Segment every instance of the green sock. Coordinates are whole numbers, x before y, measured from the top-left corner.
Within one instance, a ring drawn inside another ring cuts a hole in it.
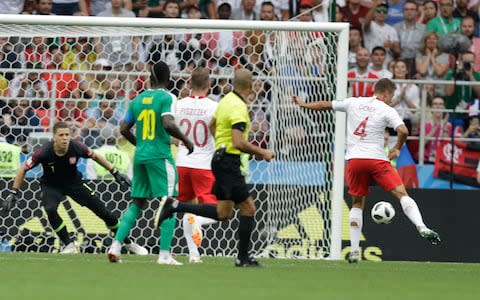
[[[176,214],[173,214],[173,216],[163,221],[160,227],[160,250],[163,250],[170,251],[175,229],[176,225]]]
[[[122,217],[120,223],[120,225],[117,231],[115,236],[115,240],[122,242],[125,240],[129,233],[131,229],[134,225],[136,220],[140,214],[142,209],[137,206],[137,205],[132,203],[125,212]]]

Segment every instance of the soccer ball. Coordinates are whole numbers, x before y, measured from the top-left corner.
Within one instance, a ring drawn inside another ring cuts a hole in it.
[[[374,205],[371,211],[371,216],[375,223],[380,224],[389,224],[395,215],[395,210],[389,202],[381,201]]]

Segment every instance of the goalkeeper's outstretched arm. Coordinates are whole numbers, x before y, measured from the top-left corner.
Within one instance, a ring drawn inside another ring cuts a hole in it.
[[[25,164],[23,164],[18,170],[17,174],[16,174],[12,188],[13,191],[18,191],[24,181],[26,172],[27,172],[27,168]]]
[[[93,154],[91,158],[92,159],[99,164],[104,168],[110,172],[112,172],[114,168],[112,164],[103,156],[95,152],[93,152]]]
[[[92,159],[99,164],[104,168],[109,171],[118,183],[122,185],[131,186],[131,182],[127,175],[123,174],[120,173],[104,156],[99,154],[95,152],[93,152],[93,154],[91,158]]]
[[[301,107],[310,109],[315,110],[327,110],[332,109],[332,102],[330,101],[319,101],[307,103],[301,98],[297,96],[293,96],[293,99],[294,103],[295,103]]]
[[[22,184],[24,180],[27,169],[24,163],[19,169],[17,173],[11,190],[5,200],[0,200],[0,214],[3,215],[8,214],[8,213],[14,206],[17,201],[18,201],[19,195],[18,191]]]

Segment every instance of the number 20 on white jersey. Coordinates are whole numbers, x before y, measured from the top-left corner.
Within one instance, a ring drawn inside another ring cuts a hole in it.
[[[177,101],[175,105],[175,119],[182,132],[194,143],[194,152],[187,156],[188,151],[184,145],[180,143],[176,158],[176,165],[179,166],[200,169],[211,169],[211,161],[215,148],[214,139],[209,129],[209,125],[212,119],[218,103],[206,97],[190,96]]]

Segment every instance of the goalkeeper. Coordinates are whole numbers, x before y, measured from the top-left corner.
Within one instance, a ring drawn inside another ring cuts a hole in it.
[[[34,152],[32,156],[21,166],[16,175],[11,192],[2,204],[2,211],[7,212],[11,210],[18,198],[18,193],[27,171],[40,164],[43,168],[43,175],[40,180],[41,186],[41,203],[46,212],[51,226],[65,246],[60,253],[64,254],[73,253],[78,253],[77,245],[70,237],[65,224],[57,210],[60,203],[67,195],[81,205],[87,207],[105,222],[106,226],[115,233],[119,225],[118,218],[109,211],[90,187],[82,181],[82,175],[77,168],[78,158],[91,158],[108,170],[119,184],[130,185],[130,181],[125,175],[121,174],[102,156],[93,152],[82,142],[71,140],[70,127],[64,122],[57,122],[53,128],[53,140],[47,143]],[[125,241],[127,250],[136,254],[143,255],[149,254],[147,250],[126,238]]]

